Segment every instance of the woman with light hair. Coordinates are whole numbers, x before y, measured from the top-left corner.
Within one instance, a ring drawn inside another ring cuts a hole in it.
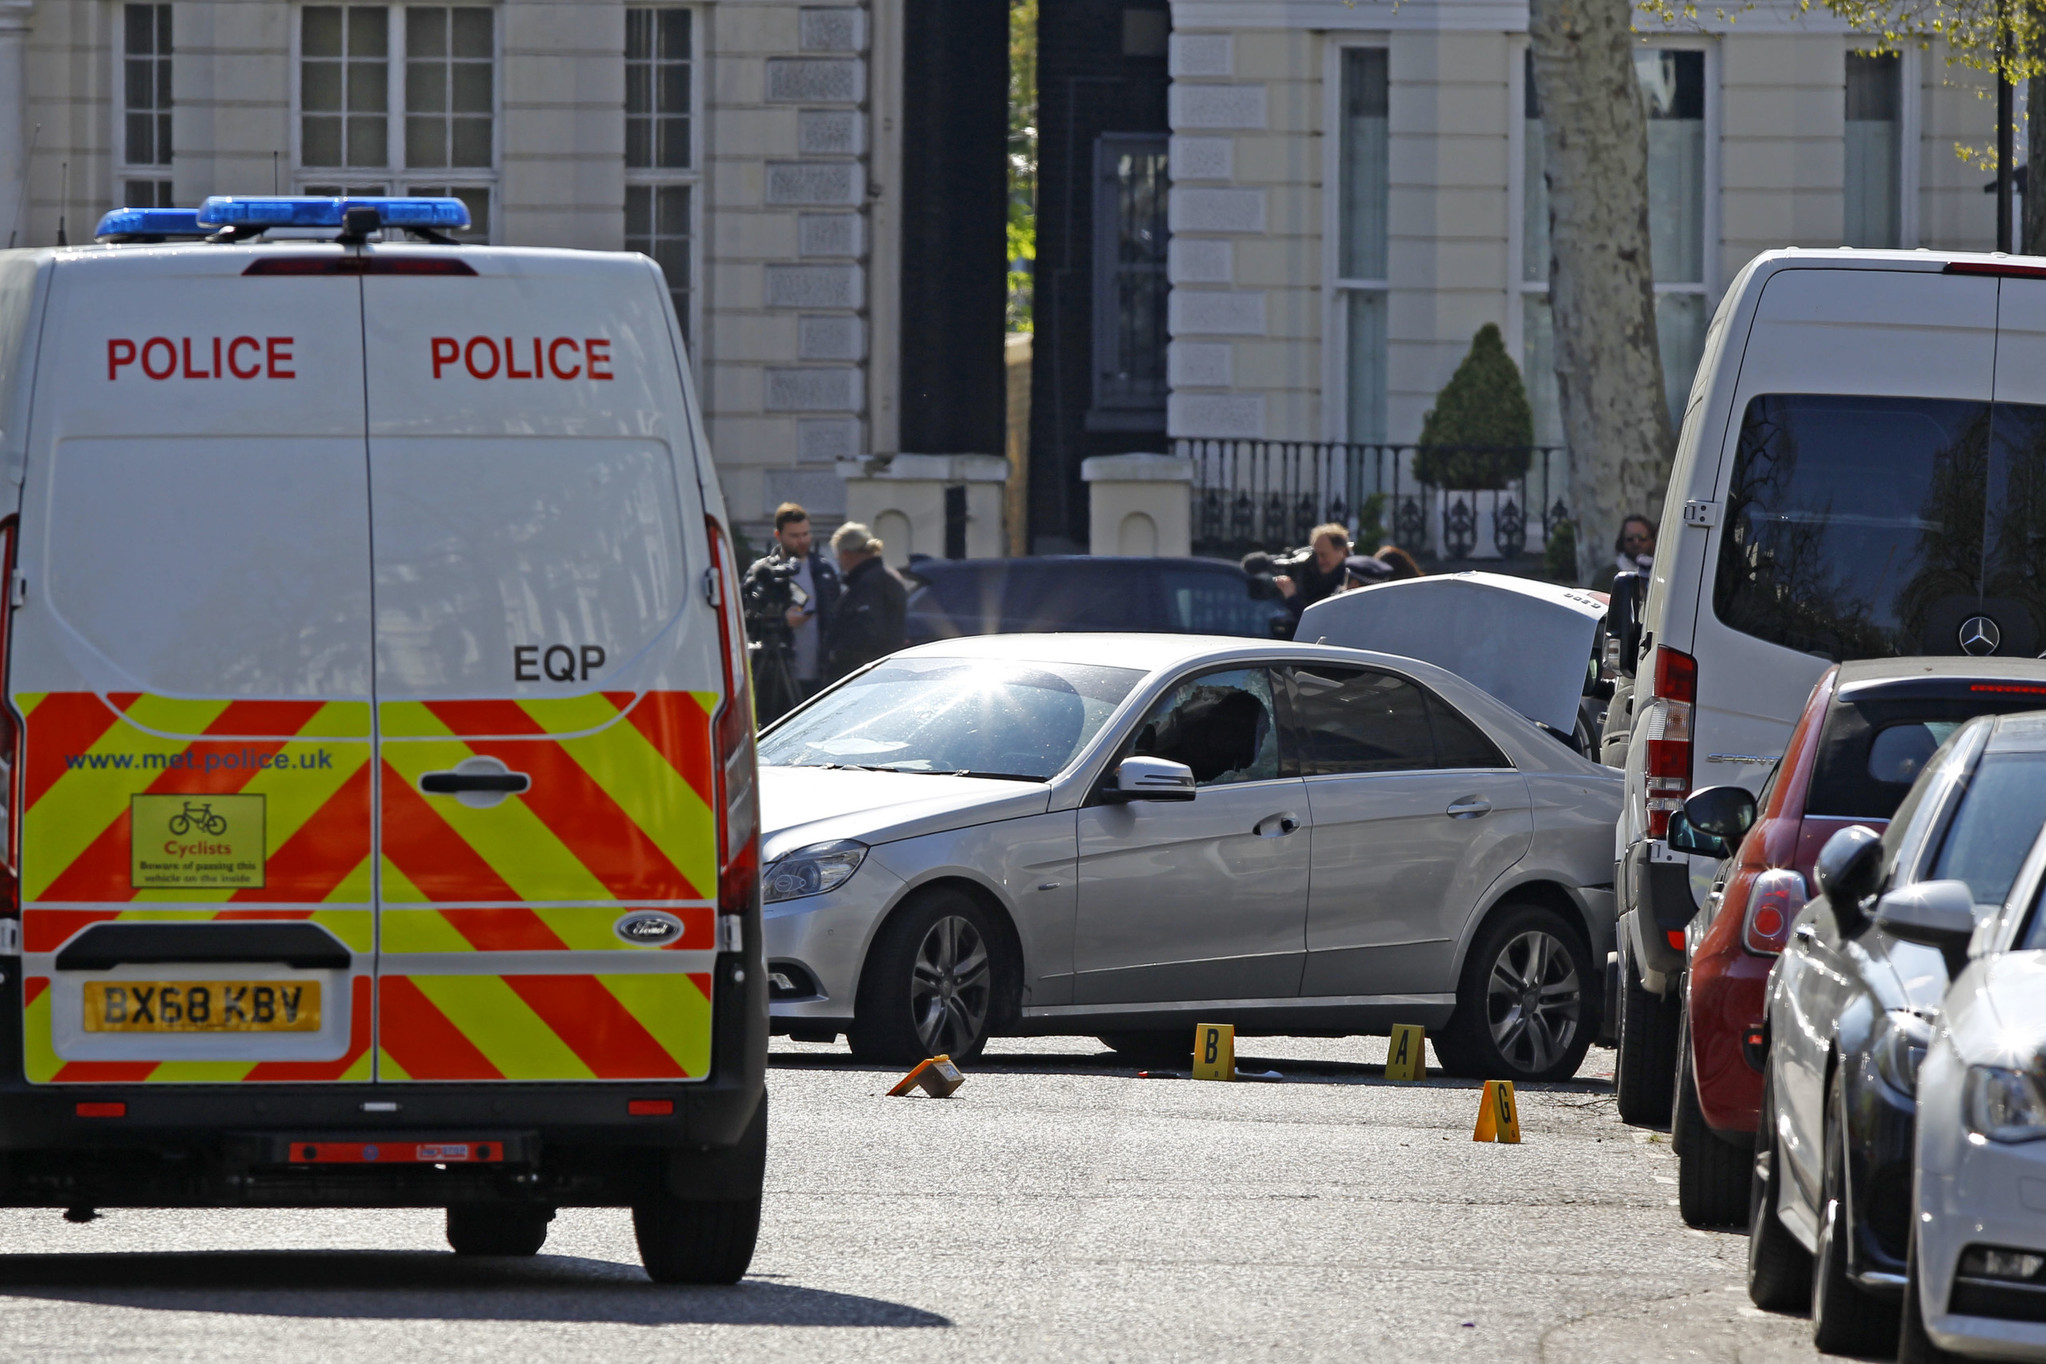
[[[881,558],[885,544],[862,523],[846,522],[835,531],[830,542],[840,568],[843,593],[838,604],[829,645],[831,678],[835,680],[866,664],[906,646],[906,586]]]

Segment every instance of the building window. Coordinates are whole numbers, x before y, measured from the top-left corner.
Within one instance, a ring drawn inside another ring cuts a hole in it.
[[[124,178],[122,185],[122,206],[127,207],[173,207],[172,181],[165,179],[146,179]]]
[[[694,12],[677,6],[630,6],[626,12],[626,165],[625,248],[651,256],[664,272],[684,338],[692,337],[696,236],[694,218],[697,165],[693,140],[695,127]]]
[[[1636,75],[1647,115],[1649,225],[1659,347],[1672,423],[1678,425],[1702,352],[1708,315],[1707,162],[1705,52],[1697,50],[1641,49],[1635,52]],[[1546,292],[1550,248],[1540,105],[1530,60],[1525,69],[1522,238],[1523,358],[1539,443],[1560,443],[1562,434],[1554,372],[1553,323]]]
[[[1902,63],[1899,55],[1850,53],[1845,58],[1845,128],[1843,244],[1853,247],[1892,248],[1901,245],[1902,91]]]
[[[496,103],[494,10],[480,6],[309,5],[300,10],[298,185],[306,193],[390,193],[455,197],[469,205],[472,221],[468,236],[487,241],[492,236]],[[384,183],[335,176],[336,170],[377,172]]]
[[[122,94],[124,118],[122,164],[132,167],[163,167],[172,163],[171,116],[172,94],[172,4],[125,4],[124,11]]]
[[[1388,54],[1385,49],[1354,47],[1341,51],[1337,234],[1336,301],[1344,342],[1346,435],[1352,442],[1376,442],[1386,439],[1386,362],[1388,147]]]
[[[1094,408],[1101,410],[1142,411],[1162,418],[1166,392],[1165,373],[1167,329],[1167,138],[1141,134],[1105,134],[1096,141],[1093,276]]]

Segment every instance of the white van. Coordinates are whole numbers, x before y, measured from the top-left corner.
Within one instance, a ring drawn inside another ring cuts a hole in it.
[[[1663,834],[1690,790],[1733,783],[1757,790],[1770,774],[1813,683],[1833,661],[1897,655],[2038,655],[2046,651],[2046,262],[2010,256],[1844,250],[1783,250],[1756,257],[1733,282],[1712,321],[1682,427],[1642,622],[1624,811],[1618,827],[1620,1096],[1623,1115],[1634,1121],[1667,1119],[1684,929],[1709,891],[1714,862],[1670,852]],[[2012,709],[2030,708],[2046,698],[2014,694]]]
[[[455,246],[441,232],[467,223],[456,200],[209,200],[194,226],[109,214],[107,246],[0,252],[0,552],[4,554],[4,894],[0,924],[0,1206],[444,1206],[457,1252],[532,1254],[559,1205],[631,1205],[648,1271],[662,1281],[735,1280],[757,1232],[765,1131],[766,986],[760,965],[753,743],[732,554],[676,319],[658,268],[638,255]]]

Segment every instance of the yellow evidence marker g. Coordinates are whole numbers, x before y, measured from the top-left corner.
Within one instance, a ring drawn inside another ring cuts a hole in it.
[[[1425,1048],[1425,1035],[1423,1026],[1403,1024],[1393,1026],[1383,1078],[1392,1081],[1419,1081],[1426,1079]]]
[[[1486,1081],[1473,1140],[1479,1142],[1520,1143],[1520,1134],[1512,1081]]]
[[[1197,1024],[1194,1042],[1193,1079],[1232,1081],[1235,1077],[1234,1040],[1233,1024]]]
[[[933,1098],[947,1098],[963,1085],[964,1077],[947,1055],[942,1054],[923,1061],[888,1092],[891,1097],[907,1096],[913,1089],[920,1087]]]

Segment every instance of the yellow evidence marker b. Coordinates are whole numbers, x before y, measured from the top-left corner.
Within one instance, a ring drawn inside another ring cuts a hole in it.
[[[1231,1081],[1235,1078],[1234,1041],[1233,1024],[1197,1024],[1194,1042],[1193,1079]]]
[[[947,1098],[963,1085],[964,1077],[947,1055],[941,1055],[924,1060],[888,1092],[891,1097],[906,1096],[914,1089],[920,1087],[933,1098]]]
[[[1519,1144],[1520,1136],[1513,1082],[1486,1080],[1473,1141]]]
[[[1425,1035],[1423,1026],[1402,1024],[1393,1026],[1383,1078],[1392,1081],[1419,1081],[1426,1079],[1425,1048]]]

